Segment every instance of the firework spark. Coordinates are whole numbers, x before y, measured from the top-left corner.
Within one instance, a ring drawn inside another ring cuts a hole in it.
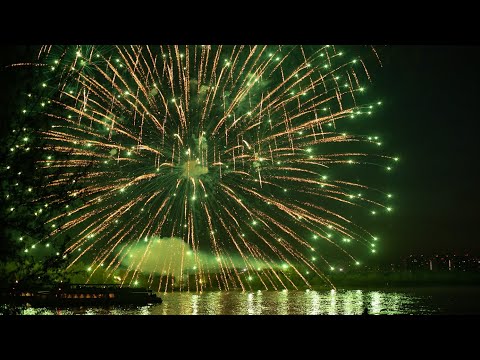
[[[254,280],[266,289],[296,288],[315,276],[330,282],[323,272],[335,268],[326,248],[334,248],[353,267],[360,264],[351,245],[358,244],[359,254],[375,252],[375,237],[357,224],[351,214],[388,212],[386,194],[351,179],[357,165],[376,165],[384,167],[390,157],[372,154],[362,149],[380,146],[379,138],[342,132],[353,118],[368,117],[379,103],[359,105],[369,75],[362,60],[347,54],[333,46],[84,46],[42,47],[38,60],[47,75],[40,85],[41,112],[49,117],[51,126],[38,132],[50,145],[39,168],[47,173],[60,169],[64,175],[51,181],[51,187],[70,181],[72,174],[82,169],[87,174],[76,180],[77,189],[68,195],[77,199],[75,205],[50,219],[47,225],[53,228],[48,240],[70,234],[73,239],[66,251],[72,265],[81,259],[88,262],[92,273],[101,268],[112,276],[122,264],[126,268],[121,281],[131,284],[142,274],[149,273],[148,282],[160,290],[173,283],[181,289],[200,291],[210,287],[226,290],[237,288],[248,289]],[[66,199],[58,197],[47,201],[62,204]],[[162,274],[154,285],[155,274]]]

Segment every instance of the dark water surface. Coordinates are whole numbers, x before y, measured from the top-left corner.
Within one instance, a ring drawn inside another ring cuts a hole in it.
[[[80,314],[89,315],[212,315],[220,314],[237,315],[350,315],[361,314],[367,307],[369,314],[381,315],[398,314],[402,315],[457,314],[480,314],[480,287],[430,287],[426,288],[398,289],[394,290],[370,290],[278,291],[233,292],[175,293],[160,294],[163,300],[162,304],[138,307],[84,308],[55,309],[39,308],[28,308],[21,311],[22,314],[29,315],[41,314],[64,315]]]

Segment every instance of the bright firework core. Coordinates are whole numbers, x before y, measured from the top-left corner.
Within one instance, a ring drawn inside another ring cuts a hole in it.
[[[187,178],[191,178],[196,179],[201,176],[208,173],[208,153],[207,155],[208,148],[204,131],[197,139],[193,139],[195,151],[193,153],[189,147],[185,153],[186,159],[182,166],[182,177]]]
[[[200,177],[200,176],[208,173],[208,167],[202,166],[202,165],[199,160],[189,160],[184,163],[182,167],[183,169],[182,177],[191,178],[196,178]]]

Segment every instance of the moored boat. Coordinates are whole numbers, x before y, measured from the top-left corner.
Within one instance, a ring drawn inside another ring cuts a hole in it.
[[[61,284],[57,286],[25,289],[19,288],[5,289],[1,290],[0,297],[0,302],[6,303],[25,304],[27,303],[33,306],[81,306],[85,305],[92,306],[121,305],[145,305],[158,303],[162,303],[162,299],[150,289],[142,288],[123,287],[116,284],[89,284],[85,285],[81,284]]]

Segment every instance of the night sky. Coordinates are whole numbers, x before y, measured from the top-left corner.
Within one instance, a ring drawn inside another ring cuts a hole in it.
[[[398,195],[395,214],[385,235],[386,240],[385,255],[394,258],[393,254],[426,253],[445,251],[472,251],[478,253],[480,247],[476,230],[479,178],[476,159],[478,144],[477,125],[480,72],[478,68],[480,57],[480,47],[456,46],[396,46],[383,50],[383,70],[379,71],[375,84],[379,92],[384,95],[386,104],[379,127],[386,139],[386,148],[399,152],[402,161],[392,178],[392,186]]]
[[[369,89],[372,100],[381,99],[384,105],[381,111],[377,111],[371,125],[376,133],[382,137],[384,145],[382,149],[386,154],[400,157],[400,162],[391,175],[385,178],[385,189],[395,194],[393,215],[378,217],[372,227],[382,238],[381,251],[377,258],[382,261],[395,261],[405,255],[418,253],[429,254],[440,252],[479,253],[480,247],[476,233],[478,195],[477,142],[476,123],[479,119],[477,106],[479,95],[480,72],[478,68],[480,61],[480,47],[470,46],[410,46],[393,45],[389,46],[377,46],[383,66],[371,67],[373,82]],[[2,137],[7,127],[6,122],[16,109],[15,104],[16,91],[20,90],[21,71],[3,70],[6,64],[25,59],[28,47],[5,46],[0,49],[0,113]]]

